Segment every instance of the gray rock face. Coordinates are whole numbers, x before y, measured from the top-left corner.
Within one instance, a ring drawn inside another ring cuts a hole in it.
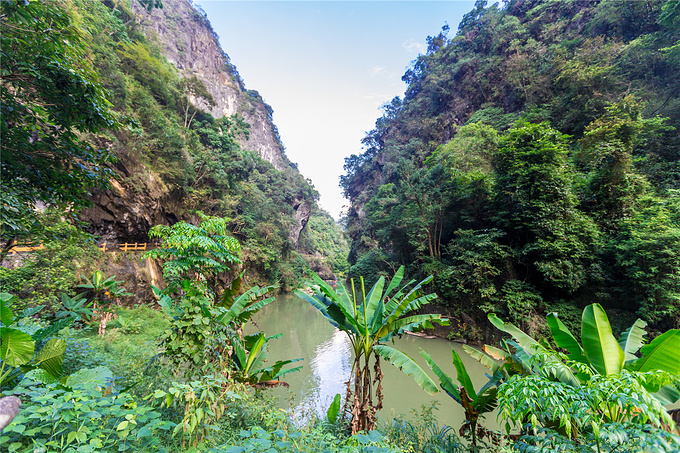
[[[209,111],[215,118],[240,113],[251,126],[249,139],[239,143],[246,149],[258,152],[262,158],[281,171],[288,163],[268,114],[266,105],[243,90],[237,74],[213,33],[207,19],[191,6],[188,0],[164,0],[162,9],[155,8],[150,12],[136,2],[132,2],[133,9],[148,32],[157,36],[166,58],[175,65],[184,77],[197,76],[204,84],[215,100],[217,105]],[[197,105],[200,109],[205,106]]]
[[[19,412],[19,409],[21,405],[20,399],[15,396],[9,396],[0,398],[0,432],[8,425],[9,425]]]
[[[296,223],[291,228],[290,237],[295,247],[297,248],[300,234],[305,227],[311,215],[311,207],[308,202],[304,199],[296,199],[293,205],[295,211],[295,215]]]

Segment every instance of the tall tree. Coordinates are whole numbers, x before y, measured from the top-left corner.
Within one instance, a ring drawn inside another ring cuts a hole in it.
[[[543,282],[569,292],[575,291],[586,283],[588,276],[587,270],[593,247],[599,236],[599,231],[592,221],[576,209],[576,198],[572,190],[573,176],[567,164],[567,137],[550,127],[547,123],[532,124],[521,121],[503,137],[496,163],[497,178],[495,195],[497,208],[494,220],[507,231],[524,264],[533,267],[542,276]]]
[[[4,243],[0,257],[4,257],[15,239],[28,231],[33,224],[30,220],[38,202],[75,209],[88,203],[86,197],[90,189],[107,181],[109,173],[105,165],[112,157],[107,150],[94,147],[83,138],[83,134],[96,132],[117,126],[119,122],[110,110],[111,106],[91,66],[84,42],[83,31],[76,26],[62,3],[58,1],[51,2],[10,0],[0,3],[0,72],[2,79],[0,86],[0,108],[2,115],[0,122],[1,149],[0,168],[0,234]]]

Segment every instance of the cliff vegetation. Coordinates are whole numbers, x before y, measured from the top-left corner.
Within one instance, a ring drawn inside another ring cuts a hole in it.
[[[346,158],[342,187],[352,203],[348,218],[351,276],[390,274],[401,263],[416,274],[435,275],[434,286],[443,303],[442,310],[461,320],[452,336],[479,342],[487,333],[486,313],[497,312],[531,332],[545,331],[542,314],[556,311],[575,328],[581,308],[596,300],[615,312],[624,326],[638,315],[660,331],[680,324],[680,173],[678,131],[680,124],[679,68],[680,10],[677,2],[559,1],[512,0],[499,5],[480,0],[464,18],[452,38],[448,26],[428,40],[428,52],[415,60],[402,79],[409,85],[403,97],[393,99],[364,141],[366,152]]]

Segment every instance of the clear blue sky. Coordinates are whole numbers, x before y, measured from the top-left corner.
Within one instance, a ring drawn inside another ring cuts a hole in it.
[[[396,96],[402,96],[406,87],[400,79],[413,60],[426,51],[426,37],[437,35],[446,22],[451,28],[450,37],[454,36],[462,16],[473,8],[474,1],[260,1],[194,0],[206,13],[226,52],[244,80],[247,88],[257,90],[274,111],[274,119],[290,160],[297,163],[302,174],[311,180],[321,195],[320,205],[337,219],[347,201],[342,196],[339,184],[345,157],[362,152],[361,140],[382,114],[380,107]]]

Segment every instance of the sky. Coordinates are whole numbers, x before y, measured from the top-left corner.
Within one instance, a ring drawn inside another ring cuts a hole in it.
[[[337,220],[350,203],[343,197],[339,182],[345,157],[363,152],[361,141],[382,115],[381,107],[397,96],[403,96],[406,86],[400,79],[419,54],[426,53],[426,36],[436,36],[447,23],[451,28],[450,37],[454,36],[462,16],[473,8],[475,1],[273,1],[193,0],[206,12],[223,48],[243,79],[247,89],[256,90],[273,109],[273,120],[278,129],[288,158],[297,165],[303,176],[311,180],[320,195],[320,205]]]

